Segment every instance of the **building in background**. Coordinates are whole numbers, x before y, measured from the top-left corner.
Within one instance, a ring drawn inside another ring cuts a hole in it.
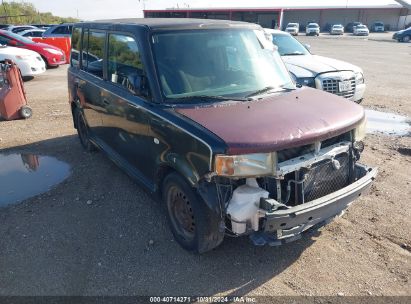
[[[144,9],[144,16],[148,18],[196,18],[233,20],[250,22],[259,24],[263,27],[270,28],[279,28],[284,29],[287,23],[292,22],[299,22],[303,31],[306,24],[310,22],[318,23],[323,31],[328,29],[333,24],[342,24],[345,26],[350,23],[358,21],[370,26],[377,21],[384,22],[386,30],[396,30],[404,28],[411,20],[408,16],[411,14],[409,7],[405,4],[390,1],[386,4],[368,5],[362,5],[357,1],[355,5],[351,5],[348,1],[343,1],[341,5],[295,5],[296,1],[288,0],[272,1],[274,5],[269,7],[213,7],[207,8],[195,7],[156,9]]]

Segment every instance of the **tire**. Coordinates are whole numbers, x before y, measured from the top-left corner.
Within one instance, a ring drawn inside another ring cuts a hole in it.
[[[25,119],[27,119],[31,117],[32,115],[32,110],[31,108],[27,106],[23,106],[22,108],[21,106],[19,113],[20,111],[20,116]]]
[[[167,212],[168,223],[175,239],[185,250],[196,253],[203,253],[211,250],[218,246],[223,241],[225,228],[221,229],[221,217],[209,209],[204,202],[192,187],[178,174],[174,172],[168,175],[164,180],[162,189],[163,199]]]
[[[410,42],[411,38],[411,37],[407,35],[408,36],[404,36],[402,40],[402,41],[408,43],[406,42]]]
[[[96,150],[96,148],[92,142],[90,141],[89,134],[89,128],[84,117],[83,111],[78,108],[75,108],[74,113],[75,118],[76,122],[78,137],[79,135],[80,142],[83,147],[87,152],[91,152]]]

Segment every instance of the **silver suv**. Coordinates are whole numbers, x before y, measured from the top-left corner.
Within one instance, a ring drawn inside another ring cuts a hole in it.
[[[319,36],[320,30],[320,28],[318,24],[316,23],[309,23],[306,27],[306,33],[307,37],[309,35],[314,35]]]
[[[298,85],[307,86],[323,90],[354,101],[358,103],[362,101],[365,89],[364,77],[362,69],[357,66],[338,60],[316,55],[310,53],[307,46],[302,45],[299,41],[292,37],[287,33],[277,30],[265,29],[268,38],[278,47],[278,51],[295,81]]]

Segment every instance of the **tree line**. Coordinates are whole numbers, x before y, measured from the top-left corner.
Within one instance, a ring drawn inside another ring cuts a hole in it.
[[[78,19],[70,17],[62,17],[54,16],[51,12],[40,13],[32,3],[24,2],[22,3],[13,1],[9,2],[3,1],[2,0],[0,8],[0,23],[7,24],[12,24],[16,25],[25,24],[56,24],[66,22],[77,22]]]

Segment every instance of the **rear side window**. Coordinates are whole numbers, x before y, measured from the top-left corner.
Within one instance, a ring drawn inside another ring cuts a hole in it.
[[[108,49],[108,79],[113,82],[123,86],[128,90],[133,91],[133,86],[135,78],[144,74],[139,48],[137,43],[133,37],[120,34],[109,34]]]
[[[70,30],[69,26],[59,26],[55,28],[52,33],[55,34],[70,34]]]
[[[104,53],[105,37],[105,33],[91,30],[89,30],[88,35],[84,34],[83,41],[82,64],[82,68],[86,71],[98,77],[103,78],[103,63]]]
[[[81,39],[82,29],[80,28],[74,28],[72,35],[72,41],[71,60],[71,66],[74,67],[79,68],[80,66],[80,59],[81,43]]]

